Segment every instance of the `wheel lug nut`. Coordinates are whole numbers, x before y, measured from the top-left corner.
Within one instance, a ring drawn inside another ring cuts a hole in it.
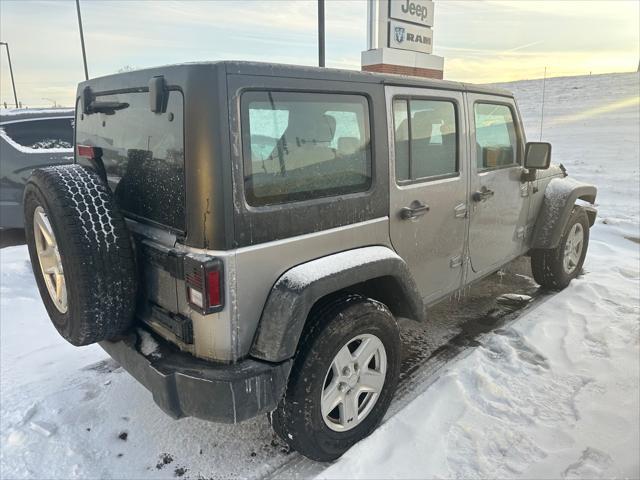
[[[344,393],[348,388],[347,384],[343,382],[340,382],[338,386],[339,391]]]
[[[351,372],[349,368],[350,367],[344,367],[342,371],[342,374],[345,376],[349,376]]]

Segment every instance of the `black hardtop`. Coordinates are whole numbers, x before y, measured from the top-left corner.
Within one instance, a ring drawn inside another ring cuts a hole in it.
[[[317,80],[352,82],[435,89],[442,90],[464,91],[509,97],[513,96],[511,92],[502,89],[480,85],[451,81],[390,74],[385,74],[352,70],[260,62],[238,61],[214,61],[210,62],[194,62],[169,65],[119,73],[92,79],[79,84],[79,92],[88,85],[97,92],[143,86],[147,85],[148,79],[154,76],[163,75],[175,78],[187,78],[197,74],[232,75],[243,75],[277,77]]]
[[[78,85],[78,98],[92,98],[98,102],[115,101],[99,97],[148,92],[151,78],[163,75],[166,90],[182,92],[184,117],[184,224],[176,228],[180,242],[190,247],[225,250],[341,226],[355,221],[350,211],[358,212],[358,221],[366,221],[388,214],[388,182],[383,181],[388,175],[388,160],[384,155],[374,155],[376,175],[371,189],[350,199],[353,204],[350,208],[335,209],[335,197],[322,198],[312,202],[294,202],[269,208],[249,209],[235,192],[244,182],[241,170],[232,167],[241,165],[242,153],[238,93],[245,88],[274,88],[278,89],[365,92],[371,99],[371,105],[384,109],[385,97],[383,87],[387,85],[413,87],[445,91],[465,91],[512,97],[509,92],[456,82],[346,70],[254,62],[221,61],[178,64],[120,73],[89,80]],[[371,121],[373,151],[388,152],[387,117],[379,111]],[[102,137],[118,125],[118,110],[113,116],[95,124]],[[89,145],[92,132],[86,132]],[[298,218],[296,222],[284,221],[289,218]],[[81,130],[82,116],[76,130]]]

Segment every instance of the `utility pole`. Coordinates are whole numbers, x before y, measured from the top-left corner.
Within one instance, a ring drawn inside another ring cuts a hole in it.
[[[80,5],[79,0],[76,0],[77,13],[79,28],[80,37],[82,50],[83,62],[84,66],[85,80],[89,80],[88,72],[86,56],[85,45],[83,31],[82,21],[81,16]]]
[[[4,42],[0,42],[0,45],[4,45],[6,48],[11,79],[12,83],[14,98],[16,108],[19,108],[19,105],[17,97],[14,78],[12,69],[12,65],[9,51],[9,47],[8,43]]]
[[[324,0],[318,0],[318,47],[319,63],[319,67],[325,67],[325,6]]]

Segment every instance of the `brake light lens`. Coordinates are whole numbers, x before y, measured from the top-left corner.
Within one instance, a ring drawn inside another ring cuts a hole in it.
[[[221,280],[220,271],[217,270],[207,271],[207,279],[208,305],[209,308],[221,306]]]
[[[88,158],[90,159],[95,158],[96,151],[94,147],[90,146],[81,145],[77,145],[77,154],[79,157]]]
[[[213,313],[222,310],[224,306],[223,265],[221,259],[212,259],[202,262],[190,256],[186,256],[184,260],[184,276],[186,284],[187,294],[188,301],[191,307],[199,311],[203,314]]]

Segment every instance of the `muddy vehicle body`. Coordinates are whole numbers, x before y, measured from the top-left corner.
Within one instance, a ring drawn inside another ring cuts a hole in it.
[[[79,84],[76,113],[76,165],[35,171],[25,194],[28,242],[39,289],[55,326],[66,339],[77,345],[96,342],[152,392],[155,402],[172,417],[194,416],[218,422],[238,422],[269,411],[275,431],[294,448],[314,459],[331,460],[375,429],[390,403],[398,377],[400,346],[396,317],[429,322],[428,306],[497,270],[518,256],[530,255],[535,279],[546,288],[562,289],[580,272],[594,218],[595,187],[570,179],[562,166],[550,165],[550,144],[527,143],[515,100],[509,92],[459,83],[325,69],[237,62],[218,62],[169,66],[93,79]]]

